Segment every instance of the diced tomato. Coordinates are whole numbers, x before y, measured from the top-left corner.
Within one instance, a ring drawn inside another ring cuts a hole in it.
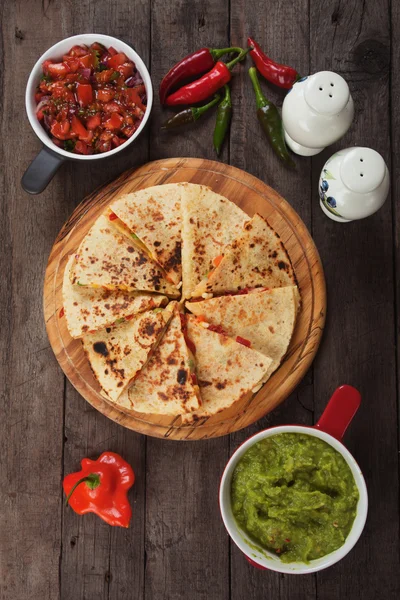
[[[115,69],[120,65],[129,61],[125,53],[121,52],[111,56],[111,57],[108,62],[109,66],[114,69]]]
[[[113,101],[114,102],[109,102],[104,105],[103,107],[103,111],[107,113],[121,112],[121,107],[117,102]]]
[[[137,129],[133,126],[126,126],[121,129],[121,131],[126,138],[127,136],[127,138],[131,137],[136,130]]]
[[[106,141],[98,140],[96,143],[95,147],[98,152],[108,152],[111,148],[111,143],[110,141]]]
[[[125,79],[132,76],[133,75],[134,67],[133,63],[129,62],[117,66],[116,69]],[[109,63],[110,65],[110,61],[112,61],[114,57],[110,59]]]
[[[89,117],[86,122],[86,126],[89,130],[93,130],[100,126],[101,122],[101,119],[100,114],[96,114],[96,115]]]
[[[139,107],[142,111],[146,111],[146,108],[143,104],[138,92],[139,91],[135,88],[127,88],[129,89],[125,90],[125,95],[129,103],[134,104]]]
[[[236,342],[241,344],[247,347],[251,347],[251,343],[250,341],[246,339],[241,337],[242,336],[237,336],[236,338]]]
[[[67,119],[62,121],[54,121],[51,127],[51,134],[55,137],[61,140],[71,139],[70,138],[70,124]]]
[[[47,75],[49,73],[48,69],[49,65],[53,64],[53,61],[51,60],[47,60],[42,63],[42,69],[44,74]]]
[[[125,143],[126,140],[115,135],[115,137],[114,135],[111,141],[113,147],[117,147],[122,144]]]
[[[79,62],[78,58],[69,55],[65,55],[64,57],[63,55],[63,62],[67,64],[69,68],[72,73],[76,73],[78,70],[80,66],[80,62]]]
[[[80,139],[85,141],[89,138],[89,133],[82,123],[79,118],[74,115],[73,115],[71,119],[71,126],[72,130],[79,138]]]
[[[223,255],[220,255],[216,257],[212,260],[212,263],[215,268],[218,267],[221,262],[223,258]]]
[[[111,79],[115,73],[114,69],[108,69],[100,72],[96,72],[95,75],[97,82],[102,83],[108,83]]]
[[[64,307],[62,307],[59,312],[59,318],[62,318],[64,315],[65,314]]]
[[[197,385],[197,378],[195,373],[191,373],[191,380],[193,385]]]
[[[110,142],[113,136],[113,133],[110,131],[103,131],[100,136],[100,140],[104,142],[104,141],[108,142],[109,140]]]
[[[111,118],[107,119],[104,123],[104,126],[108,129],[112,130],[116,129],[120,129],[124,119],[123,118],[122,116],[115,112],[113,112],[110,117]]]
[[[135,315],[133,314],[131,315],[125,316],[125,320],[128,321],[133,319]]]
[[[111,56],[115,56],[117,53],[117,52],[112,46],[108,48],[108,52]]]
[[[77,83],[76,90],[77,96],[79,103],[82,107],[84,107],[91,103],[93,99],[93,90],[91,85],[87,84]]]
[[[79,57],[79,62],[81,67],[86,68],[92,68],[93,64],[93,59],[91,54],[86,54],[84,55]]]
[[[89,49],[100,53],[101,54],[103,54],[105,51],[106,53],[106,47],[100,43],[98,42],[94,42],[90,47]]]
[[[105,103],[109,102],[113,99],[115,95],[115,91],[111,89],[105,88],[96,91],[96,99],[101,102],[105,102]]]
[[[52,76],[61,77],[63,77],[68,74],[71,70],[68,64],[64,62],[60,62],[62,63],[52,63],[48,64],[47,69],[48,73]]]
[[[110,211],[108,219],[109,218],[110,222],[111,221],[118,219],[117,215],[115,213],[111,212]]]
[[[84,45],[76,45],[72,47],[72,48],[68,54],[72,56],[80,57],[88,54],[88,48],[87,46],[83,44]]]
[[[78,141],[77,141],[74,148],[75,152],[80,154],[87,155],[92,153],[92,148],[84,141],[80,140]]]

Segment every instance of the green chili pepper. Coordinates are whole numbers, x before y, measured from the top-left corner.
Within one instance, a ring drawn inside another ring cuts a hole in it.
[[[213,138],[214,147],[218,156],[220,155],[222,145],[229,127],[232,115],[232,106],[230,90],[229,86],[226,83],[224,87],[225,94],[218,107],[217,112],[216,121]]]
[[[249,68],[249,75],[252,82],[256,98],[257,110],[257,116],[260,123],[270,142],[273,149],[279,158],[289,166],[294,168],[295,164],[290,155],[286,146],[282,121],[276,106],[263,95],[257,75],[257,71],[255,67]]]
[[[203,114],[215,105],[220,101],[220,96],[219,94],[214,97],[212,101],[200,107],[191,107],[180,112],[176,114],[164,123],[161,128],[163,130],[168,130],[197,121]]]

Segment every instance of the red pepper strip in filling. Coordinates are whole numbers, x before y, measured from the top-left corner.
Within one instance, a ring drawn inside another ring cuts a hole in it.
[[[210,324],[208,328],[209,330],[217,333],[223,335],[227,336],[227,334],[221,325],[214,325]]]
[[[236,338],[236,342],[241,344],[247,347],[251,347],[251,343],[250,341],[246,339],[241,337],[242,336],[237,336]]]
[[[250,53],[251,56],[257,69],[265,79],[281,88],[290,89],[300,76],[294,68],[274,62],[264,53],[258,43],[254,39],[249,37],[248,40],[248,46],[253,48]]]

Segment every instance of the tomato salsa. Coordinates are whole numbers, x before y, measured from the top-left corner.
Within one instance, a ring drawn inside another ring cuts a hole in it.
[[[138,128],[145,114],[147,101],[145,87],[134,63],[122,52],[118,52],[112,47],[107,48],[96,41],[91,46],[75,45],[62,58],[61,62],[47,60],[42,64],[43,74],[36,91],[35,98],[37,104],[36,113],[41,124],[52,140],[58,147],[76,154],[87,155],[107,152],[126,142]]]

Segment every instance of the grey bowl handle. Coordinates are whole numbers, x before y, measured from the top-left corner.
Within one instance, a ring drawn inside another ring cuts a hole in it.
[[[44,146],[36,157],[29,166],[22,177],[21,184],[25,191],[31,194],[38,194],[43,192],[63,162],[68,160]]]

